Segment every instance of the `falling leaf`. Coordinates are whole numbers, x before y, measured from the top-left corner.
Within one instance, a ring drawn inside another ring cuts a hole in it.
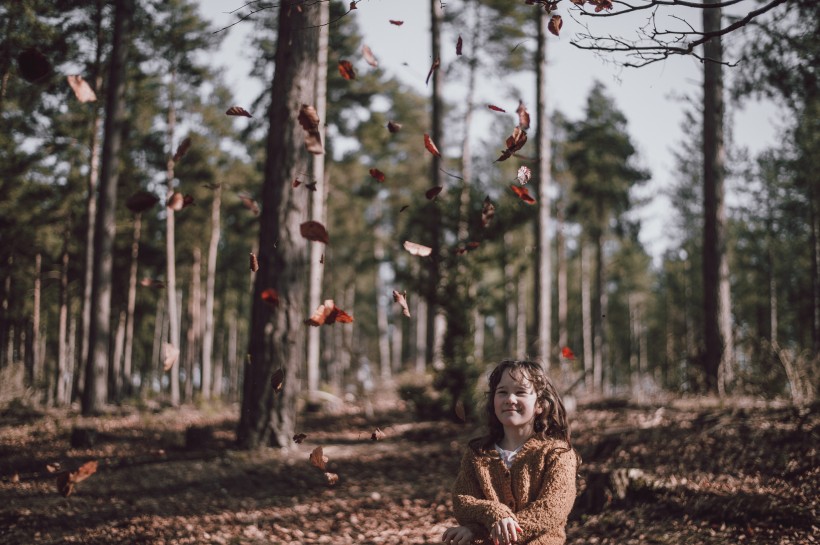
[[[334,301],[329,299],[324,301],[309,318],[305,320],[305,324],[317,327],[323,325],[330,325],[336,322],[345,323],[349,323],[353,322],[353,317],[334,305]]]
[[[52,66],[48,58],[35,48],[28,48],[20,53],[17,57],[18,70],[22,78],[31,83],[40,83],[45,80],[52,70]]]
[[[517,180],[520,184],[525,185],[528,183],[531,178],[531,170],[526,166],[521,166],[517,172]]]
[[[98,463],[95,459],[84,464],[75,471],[71,472],[65,472],[59,475],[56,482],[58,491],[65,497],[69,497],[72,493],[76,484],[86,479],[95,473],[98,467]]]
[[[399,26],[403,25],[404,23],[404,21],[394,20],[390,19],[389,22],[394,25]]]
[[[613,9],[613,4],[612,0],[586,0],[591,4],[596,5],[595,11],[596,13],[606,9],[608,11]]]
[[[317,186],[317,182],[310,182],[304,184],[306,189],[315,192],[317,191],[316,186]]]
[[[393,289],[392,293],[394,301],[398,303],[401,306],[403,315],[407,317],[411,317],[411,316],[406,299],[406,290],[401,293]]]
[[[179,356],[180,352],[173,344],[166,342],[163,345],[163,368],[165,372],[169,371],[173,367],[177,360]]]
[[[384,181],[385,183],[385,174],[381,171],[380,170],[375,168],[370,168],[369,171],[370,175],[379,182],[383,183]]]
[[[548,31],[557,36],[558,36],[562,27],[563,23],[561,15],[553,15],[550,19],[548,26]]]
[[[456,415],[461,421],[466,422],[466,417],[464,404],[462,399],[458,399],[454,407],[454,411]]]
[[[506,145],[507,147],[497,161],[503,161],[507,159],[523,147],[527,140],[526,132],[518,127],[515,127],[511,136],[506,139]]]
[[[191,138],[187,138],[178,144],[177,151],[174,155],[174,162],[178,163],[182,156],[186,154],[191,147]]]
[[[523,101],[519,101],[519,105],[516,111],[519,117],[519,126],[521,130],[525,131],[529,129],[530,125],[530,117],[525,106],[524,107]]]
[[[432,154],[438,157],[442,157],[438,149],[435,144],[426,132],[424,135],[424,143],[427,150]]]
[[[329,472],[324,472],[324,476],[328,484],[332,486],[336,484],[338,482],[339,478],[338,474]]]
[[[239,194],[239,197],[243,205],[255,215],[259,215],[260,211],[256,201],[249,196],[244,194]]]
[[[572,3],[579,6],[583,6],[586,1],[587,0],[571,0]]]
[[[386,435],[383,431],[378,428],[376,428],[371,435],[371,440],[376,441],[383,440],[386,436]]]
[[[362,53],[365,60],[370,66],[374,67],[378,67],[378,61],[375,57],[370,47],[364,44],[362,48]]]
[[[432,251],[431,247],[426,246],[409,241],[405,241],[402,246],[410,253],[417,256],[424,257],[431,255]]]
[[[349,80],[356,79],[356,74],[351,62],[347,60],[340,60],[338,64],[338,68],[341,75],[344,79]]]
[[[495,208],[490,199],[487,195],[483,203],[482,214],[481,223],[482,221],[482,227],[487,227],[494,216],[495,212]]]
[[[461,54],[462,56],[462,51],[463,41],[461,36],[459,35],[457,40],[456,47],[456,54],[460,56]]]
[[[242,116],[252,118],[252,115],[248,111],[243,108],[239,106],[232,106],[226,111],[226,115],[233,116]]]
[[[349,10],[352,10],[357,9],[357,4],[356,0],[352,0],[354,1],[351,1],[349,6]]]
[[[472,241],[465,244],[465,246],[456,248],[453,252],[458,255],[462,255],[479,247],[481,243]]]
[[[439,68],[440,64],[440,58],[436,58],[432,64],[427,76],[426,81],[426,85],[429,84],[429,80],[433,73]]]
[[[307,435],[303,433],[298,433],[293,436],[293,441],[298,444],[301,444],[307,437]]]
[[[285,374],[283,368],[278,368],[273,374],[271,380],[271,386],[275,394],[282,390],[284,382]]]
[[[317,446],[311,453],[309,457],[309,460],[312,465],[323,471],[326,471],[326,465],[329,461],[327,457],[323,455],[323,450],[321,446]]]
[[[168,200],[166,204],[171,210],[178,212],[184,208],[193,204],[194,204],[194,198],[190,195],[184,195],[181,193],[174,193]]]
[[[84,79],[81,75],[68,75],[67,80],[75,95],[79,102],[83,103],[90,102],[95,102],[97,98],[95,93],[88,83]]]
[[[249,263],[250,271],[253,272],[257,272],[259,268],[259,265],[257,257],[252,253],[250,253],[249,256]]]
[[[305,145],[309,152],[317,155],[324,153],[321,136],[319,128],[320,122],[318,115],[314,107],[306,104],[302,104],[298,116],[299,123],[306,132],[305,139]]]
[[[140,190],[130,196],[126,201],[126,207],[134,213],[140,213],[148,210],[154,206],[159,202],[159,197],[152,193],[142,190]]]
[[[497,106],[491,104],[487,107],[491,110],[501,112],[505,112],[507,111]]]
[[[294,179],[292,183],[292,187],[295,188],[299,186],[302,182],[297,178],[295,179]]]
[[[322,264],[324,264],[324,253],[322,253],[320,257],[319,263]]]
[[[279,304],[279,297],[278,293],[275,289],[271,288],[267,288],[261,293],[260,297],[262,301],[275,310]]]
[[[387,127],[389,131],[389,132],[394,134],[400,131],[402,127],[402,125],[392,120],[388,122]]]
[[[321,223],[314,221],[308,221],[300,224],[300,232],[303,237],[309,240],[328,244],[329,240],[329,236],[326,229]]]
[[[425,192],[425,195],[428,200],[432,200],[436,198],[442,190],[444,188],[441,186],[436,186],[429,189]]]
[[[575,359],[575,355],[571,349],[566,346],[562,348],[562,356],[566,359],[570,360],[574,360]]]
[[[515,185],[510,185],[510,187],[516,194],[521,200],[528,204],[535,204],[536,200],[531,196],[526,188]]]
[[[409,205],[404,205],[400,208],[399,213],[400,213],[404,211],[409,208]]]
[[[161,281],[156,280],[146,277],[145,277],[140,280],[140,285],[144,287],[161,288],[165,288],[165,283]]]

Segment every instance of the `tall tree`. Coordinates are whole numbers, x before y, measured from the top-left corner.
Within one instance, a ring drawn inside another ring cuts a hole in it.
[[[288,445],[295,426],[297,396],[300,389],[300,369],[306,341],[304,326],[306,295],[303,280],[307,272],[307,242],[299,233],[299,226],[308,215],[308,191],[292,191],[290,182],[309,169],[310,158],[305,146],[306,132],[297,119],[304,106],[312,106],[316,97],[316,61],[319,45],[319,8],[315,5],[295,9],[292,5],[281,3],[278,12],[278,31],[274,73],[268,117],[268,132],[259,242],[259,268],[254,281],[250,338],[247,359],[245,363],[241,415],[237,431],[237,443],[247,449],[269,444],[283,446]],[[270,383],[278,368],[284,372],[284,383],[277,393]],[[263,300],[262,293],[269,288],[276,291],[278,302],[274,305]]]
[[[106,112],[97,215],[95,224],[92,305],[93,310],[89,333],[89,351],[82,402],[82,414],[89,415],[99,410],[107,395],[107,371],[109,354],[112,274],[112,256],[113,240],[116,232],[115,214],[119,168],[118,164],[124,118],[125,69],[127,60],[129,23],[134,13],[134,0],[118,0],[115,7],[111,57],[106,98]]]

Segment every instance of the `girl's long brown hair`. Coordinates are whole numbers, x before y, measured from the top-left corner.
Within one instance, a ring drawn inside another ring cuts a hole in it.
[[[536,405],[542,407],[542,412],[534,416],[534,426],[535,436],[543,438],[551,437],[564,440],[571,450],[570,432],[565,408],[558,392],[546,374],[541,364],[537,362],[528,360],[502,360],[489,375],[489,387],[486,400],[486,414],[489,434],[470,443],[483,448],[491,448],[502,440],[504,433],[502,425],[496,416],[493,402],[496,390],[504,372],[508,370],[513,378],[530,382],[537,396]]]

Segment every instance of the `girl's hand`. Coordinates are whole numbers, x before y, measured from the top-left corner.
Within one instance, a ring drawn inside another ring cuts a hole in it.
[[[496,521],[490,529],[490,536],[497,545],[509,545],[517,542],[520,533],[523,533],[516,519],[511,517],[506,517],[497,521]]]
[[[473,532],[468,527],[462,526],[448,528],[443,535],[442,542],[451,545],[469,545],[473,539]]]

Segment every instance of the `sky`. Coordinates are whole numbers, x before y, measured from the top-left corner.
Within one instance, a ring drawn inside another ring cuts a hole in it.
[[[587,96],[595,80],[602,82],[616,106],[627,117],[627,130],[639,154],[638,163],[651,172],[652,178],[635,194],[650,201],[635,213],[642,223],[641,241],[656,262],[671,242],[668,221],[672,204],[662,195],[675,179],[675,163],[673,153],[690,134],[682,124],[686,107],[681,97],[701,97],[702,66],[696,58],[679,56],[641,68],[624,68],[612,58],[576,48],[569,43],[581,26],[565,9],[558,9],[565,21],[560,37],[548,35],[547,101],[549,111],[558,111],[571,120],[582,120]],[[425,95],[431,92],[424,82],[431,63],[429,0],[361,0],[348,17],[355,18],[364,37],[363,42],[370,47],[388,76],[394,76]],[[748,149],[752,155],[777,144],[780,137],[782,112],[770,102],[747,101],[742,108],[731,109],[727,121],[733,128],[732,137],[736,145]],[[261,84],[249,77],[250,63],[248,36],[254,30],[251,22],[244,22],[229,28],[213,64],[225,67],[236,105],[249,105],[261,90]],[[508,110],[511,128],[517,123],[514,114],[519,98],[533,111],[535,100],[535,78],[531,74],[500,81],[484,79],[479,89],[479,103],[494,104]],[[230,25],[237,17],[227,12],[245,6],[244,1],[222,0],[200,0],[201,11],[218,29]],[[645,17],[641,19],[618,17],[606,19],[602,32],[623,36],[631,36]],[[455,54],[455,36],[447,36],[442,43],[442,70],[450,63],[464,61]],[[486,131],[495,114],[481,107],[476,131]],[[674,13],[690,22],[694,28],[700,28],[700,9]],[[668,17],[658,20],[659,26],[681,28],[682,21]],[[445,94],[449,99],[463,90],[446,83]],[[464,0],[446,0],[444,10],[457,9]],[[740,36],[728,36],[724,43],[729,52]],[[355,59],[356,70],[368,70],[368,65],[361,59]],[[739,67],[724,69],[725,77],[730,78]],[[505,88],[513,83],[518,93],[511,95]],[[476,45],[464,42],[464,54]],[[401,26],[390,24],[389,19],[405,21]],[[729,185],[727,200],[734,198]],[[535,48],[535,37],[528,46]],[[330,51],[330,62],[337,60]],[[499,134],[499,143],[507,137]]]

